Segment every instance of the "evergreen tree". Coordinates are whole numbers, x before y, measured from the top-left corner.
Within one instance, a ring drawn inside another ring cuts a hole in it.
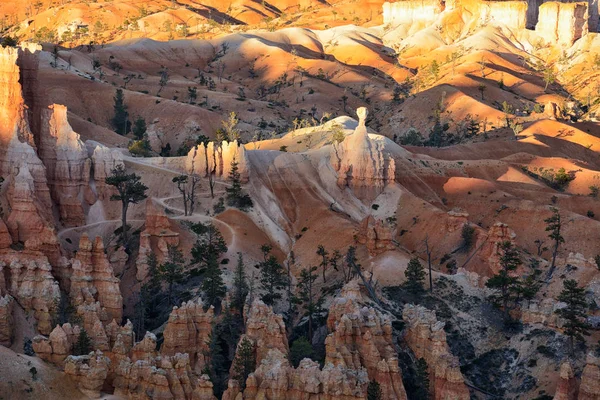
[[[566,242],[561,234],[562,222],[560,213],[559,208],[551,207],[552,215],[548,218],[543,221],[547,224],[545,230],[549,233],[548,237],[554,241],[553,253],[552,254],[552,259],[548,275],[551,276],[555,268],[555,264],[558,251],[560,244]]]
[[[234,273],[233,288],[233,292],[232,307],[242,313],[244,308],[245,301],[248,294],[249,288],[244,266],[242,253],[238,251],[238,261]]]
[[[286,286],[286,277],[284,269],[274,256],[270,254],[272,247],[268,245],[264,245],[260,247],[263,254],[264,260],[257,265],[257,267],[260,271],[260,289],[264,292],[260,299],[267,305],[273,305],[278,300],[282,298],[281,292]]]
[[[416,381],[418,386],[415,395],[415,400],[427,400],[430,398],[429,391],[430,381],[428,369],[428,366],[424,358],[419,358],[416,363]]]
[[[320,256],[322,258],[321,265],[320,263],[322,270],[323,282],[326,282],[326,269],[329,264],[328,253],[323,246],[319,244],[318,247],[316,254]]]
[[[226,188],[226,201],[228,206],[235,207],[243,211],[247,210],[248,208],[252,207],[252,201],[248,195],[243,193],[241,185],[241,176],[239,172],[238,162],[234,159],[231,163],[231,170],[229,174],[229,179],[231,182],[231,186]]]
[[[584,336],[589,336],[589,326],[586,321],[588,306],[585,297],[585,288],[578,287],[576,280],[565,280],[563,283],[563,290],[556,300],[566,303],[566,307],[555,311],[555,312],[566,321],[563,327],[565,333],[569,338],[571,354],[574,352],[574,341],[584,341]]]
[[[116,188],[118,194],[110,197],[111,201],[122,201],[122,229],[123,241],[127,250],[128,242],[127,210],[130,204],[136,204],[147,198],[146,191],[149,188],[139,181],[142,178],[134,173],[130,174],[126,173],[124,166],[121,164],[115,167],[111,172],[111,175],[105,179],[105,183]]]
[[[414,256],[409,262],[407,267],[405,271],[405,275],[407,279],[405,283],[406,289],[413,293],[420,293],[424,291],[424,285],[426,273],[418,258]]]
[[[226,293],[226,287],[223,281],[222,274],[217,261],[216,257],[210,257],[208,261],[206,271],[205,271],[201,287],[204,295],[204,305],[207,309],[211,305],[218,309],[222,300]]]
[[[114,115],[112,119],[112,124],[115,132],[121,135],[126,135],[128,132],[128,119],[129,115],[127,109],[127,107],[124,102],[124,95],[122,89],[116,89],[116,93],[114,99],[114,106],[113,104]]]
[[[375,380],[371,380],[368,385],[367,390],[367,400],[383,400],[383,396],[380,384]]]
[[[207,224],[197,223],[192,225],[190,229],[197,235],[197,239],[191,251],[192,259],[192,264],[198,265],[200,270],[202,270],[206,268],[210,259],[213,257],[218,261],[222,254],[227,253],[227,245],[219,230],[211,223]]]
[[[290,348],[290,360],[293,366],[297,368],[301,361],[306,358],[312,359],[315,357],[313,345],[303,336],[293,342]]]
[[[138,116],[134,123],[132,130],[134,137],[138,140],[142,140],[144,137],[147,131],[147,127],[145,119],[140,116]]]
[[[174,293],[175,285],[182,282],[185,278],[184,269],[184,259],[182,253],[175,246],[169,245],[167,259],[159,266],[158,271],[159,280],[167,284],[167,297],[169,306],[172,306],[176,304],[174,300]]]
[[[493,276],[486,282],[486,287],[495,291],[490,297],[493,304],[502,309],[505,323],[507,323],[511,320],[510,311],[516,307],[521,291],[521,283],[519,278],[511,275],[518,267],[521,263],[518,252],[510,241],[505,241],[500,244],[499,249],[501,251],[500,260],[500,264],[501,268],[499,272]]]
[[[254,346],[248,338],[243,337],[238,346],[235,358],[233,362],[233,373],[232,379],[236,380],[240,386],[242,392],[246,387],[246,381],[250,373],[253,373],[256,367],[256,361],[254,351]]]
[[[85,329],[81,328],[77,341],[73,348],[73,355],[79,356],[82,355],[86,355],[90,353],[93,349],[91,340]]]
[[[320,296],[316,298],[314,283],[317,279],[317,267],[312,267],[308,268],[305,268],[301,271],[298,283],[298,299],[305,309],[305,314],[308,318],[308,340],[312,342],[313,336],[314,318],[315,314],[318,314],[323,311],[322,306],[323,300]]]

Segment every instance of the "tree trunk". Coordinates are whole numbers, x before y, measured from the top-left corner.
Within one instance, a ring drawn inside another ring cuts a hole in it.
[[[127,218],[128,204],[126,200],[123,200],[122,207],[122,234],[123,240],[125,247],[127,247],[128,239]]]

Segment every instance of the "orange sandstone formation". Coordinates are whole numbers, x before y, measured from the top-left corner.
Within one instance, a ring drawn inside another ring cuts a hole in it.
[[[581,378],[581,383],[579,389],[578,400],[596,400],[600,399],[600,359],[590,352],[587,356],[586,363]]]
[[[394,229],[380,220],[376,220],[373,216],[368,216],[361,222],[358,237],[359,243],[366,245],[370,255],[375,256],[386,251],[395,249],[396,245],[393,243],[394,233]]]
[[[249,165],[245,149],[243,145],[238,144],[237,140],[230,142],[224,141],[219,145],[214,142],[210,142],[207,144],[201,144],[191,149],[186,158],[185,163],[185,169],[188,173],[198,175],[202,177],[208,176],[209,173],[214,173],[218,177],[227,178],[231,170],[231,163],[235,160],[238,164],[238,170],[240,174],[242,183],[248,182],[249,176]]]
[[[545,40],[550,43],[557,44],[569,47],[577,40],[588,33],[588,6],[586,2],[564,3],[552,1],[543,3],[539,8],[539,21],[536,27],[536,32]]]
[[[434,399],[439,400],[462,399],[467,400],[471,398],[463,377],[457,357],[452,355],[448,346],[444,329],[444,323],[437,320],[435,313],[422,307],[408,304],[404,307],[403,318],[407,323],[407,333],[405,339],[408,345],[417,358],[424,358],[427,363],[431,380],[431,388]]]
[[[574,375],[573,369],[570,362],[564,362],[561,366],[560,371],[560,375],[555,394],[553,400],[577,400],[577,380]]]

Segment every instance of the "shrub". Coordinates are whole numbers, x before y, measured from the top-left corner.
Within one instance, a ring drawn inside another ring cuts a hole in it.
[[[297,367],[304,358],[308,358],[313,359],[314,355],[314,350],[311,343],[304,337],[302,337],[294,341],[290,349],[290,360],[295,368]]]
[[[474,244],[475,228],[469,224],[467,223],[465,224],[464,224],[461,232],[462,244],[461,248],[465,251],[469,251],[473,245]]]
[[[595,214],[592,210],[588,210],[587,213],[587,217],[592,218],[594,218]]]

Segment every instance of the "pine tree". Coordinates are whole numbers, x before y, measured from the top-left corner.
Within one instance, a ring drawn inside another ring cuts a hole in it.
[[[206,268],[210,258],[213,257],[217,260],[221,257],[221,255],[227,252],[227,246],[225,241],[219,230],[211,223],[208,224],[196,223],[189,228],[198,236],[196,242],[191,250],[192,260],[192,264],[198,265],[200,270]]]
[[[498,307],[502,309],[505,324],[511,321],[510,311],[516,307],[521,291],[521,283],[519,278],[511,275],[518,267],[521,263],[518,252],[510,241],[505,241],[500,244],[499,249],[501,253],[500,258],[500,264],[501,268],[499,272],[490,278],[486,283],[486,287],[494,290],[494,294],[490,296],[491,301]]]
[[[367,390],[367,400],[383,400],[383,396],[380,384],[376,381],[375,380],[371,380],[368,385]]]
[[[207,309],[211,305],[218,309],[222,300],[226,293],[226,287],[223,281],[222,274],[217,261],[216,257],[210,257],[208,261],[206,270],[203,277],[201,288],[204,295],[204,305]]]
[[[566,307],[555,311],[555,312],[566,321],[563,327],[565,333],[569,338],[571,354],[574,352],[574,340],[583,341],[585,336],[589,336],[589,326],[586,321],[588,306],[585,296],[585,288],[578,287],[576,280],[565,280],[563,283],[563,290],[556,300],[566,303]]]
[[[555,264],[560,244],[566,242],[561,234],[562,222],[560,213],[559,208],[551,207],[552,215],[548,218],[543,221],[547,224],[545,231],[549,232],[548,237],[554,241],[554,244],[551,264],[549,269],[548,276],[551,276],[555,268]]]
[[[272,247],[268,245],[264,245],[260,247],[263,254],[264,260],[257,265],[257,267],[260,271],[260,289],[264,292],[260,299],[267,305],[274,305],[274,302],[282,298],[281,292],[286,286],[286,277],[284,269],[274,256],[270,254]]]
[[[315,314],[322,312],[322,305],[323,301],[322,297],[316,297],[314,283],[317,279],[317,267],[303,268],[299,276],[298,287],[298,299],[305,309],[305,314],[308,318],[308,340],[312,342],[313,336],[314,318]]]
[[[105,183],[116,188],[118,194],[110,197],[111,201],[122,201],[122,229],[123,241],[127,249],[128,241],[127,210],[130,204],[136,204],[147,198],[146,192],[149,188],[139,181],[142,178],[134,173],[130,174],[127,174],[123,165],[117,165],[111,172],[111,175],[105,179]]]
[[[167,258],[164,263],[161,264],[158,269],[158,274],[160,281],[167,284],[167,297],[169,306],[175,305],[174,294],[175,285],[182,282],[185,276],[184,271],[184,259],[182,253],[174,246],[169,245]]]
[[[248,294],[249,288],[244,266],[242,253],[238,251],[238,261],[234,272],[233,289],[233,294],[232,307],[240,312],[243,312],[245,301]]]
[[[243,338],[238,345],[235,358],[233,362],[233,374],[232,378],[238,382],[242,392],[246,387],[246,381],[250,373],[253,373],[256,367],[256,361],[254,351],[254,346],[248,338],[244,337]]]
[[[416,256],[409,261],[409,262],[407,267],[405,271],[405,275],[407,279],[405,283],[405,288],[413,293],[420,293],[424,291],[424,285],[426,273],[419,260]]]
[[[132,130],[134,137],[138,140],[142,140],[144,137],[146,133],[147,129],[147,127],[145,119],[140,116],[138,116],[134,123]]]
[[[79,356],[82,355],[86,355],[90,353],[93,349],[91,340],[85,329],[81,328],[77,341],[73,348],[73,355]]]
[[[315,355],[314,349],[310,341],[308,341],[303,335],[293,342],[290,348],[290,360],[293,366],[297,368],[301,361],[306,358],[314,359]]]
[[[231,163],[231,170],[229,174],[229,179],[231,182],[231,186],[226,188],[226,201],[228,206],[235,207],[243,211],[245,211],[253,205],[252,201],[248,195],[243,193],[241,182],[241,176],[239,170],[238,162],[234,159]]]
[[[424,358],[419,358],[416,363],[416,381],[418,385],[414,398],[417,400],[427,400],[430,398],[429,393],[430,379],[429,377],[428,366]]]
[[[124,95],[122,89],[117,89],[116,92],[114,99],[113,97],[114,103],[113,107],[114,115],[112,120],[112,124],[115,130],[115,132],[121,135],[126,135],[128,132],[128,119],[129,115],[127,109],[127,107],[124,102]]]
[[[318,247],[316,254],[322,257],[321,266],[322,270],[323,282],[326,282],[326,269],[329,264],[328,253],[323,246],[319,244]]]

